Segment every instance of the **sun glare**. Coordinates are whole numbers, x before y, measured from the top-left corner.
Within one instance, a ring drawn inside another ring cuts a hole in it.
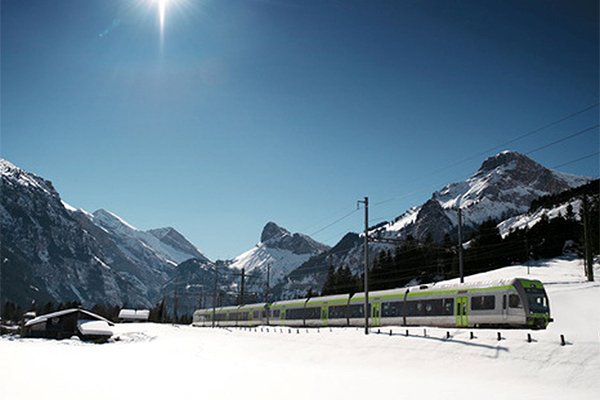
[[[158,3],[159,17],[159,21],[161,36],[164,34],[164,24],[167,5],[170,1],[168,0],[154,0]]]

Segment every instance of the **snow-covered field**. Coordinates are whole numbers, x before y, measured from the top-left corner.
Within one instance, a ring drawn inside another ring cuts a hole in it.
[[[0,337],[0,399],[158,399],[201,398],[314,399],[397,398],[412,399],[597,399],[600,393],[600,284],[585,282],[581,261],[563,259],[539,263],[532,267],[530,277],[541,279],[549,292],[551,311],[555,320],[546,331],[531,331],[534,343],[526,343],[526,330],[502,330],[502,341],[497,341],[495,330],[474,330],[476,338],[471,340],[467,329],[450,329],[451,339],[445,340],[446,329],[427,328],[426,338],[422,328],[409,328],[410,337],[404,336],[405,328],[383,328],[381,333],[367,336],[355,328],[295,330],[260,327],[256,331],[199,328],[151,324],[123,324],[115,326],[115,334],[121,340],[101,345],[88,344],[73,340],[53,341]],[[525,267],[510,267],[466,279],[479,280],[527,275]],[[565,334],[567,346],[560,346],[560,334]],[[595,272],[600,278],[600,267]]]

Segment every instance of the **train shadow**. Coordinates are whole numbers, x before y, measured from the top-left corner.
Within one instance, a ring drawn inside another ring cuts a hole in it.
[[[498,353],[503,352],[509,352],[509,349],[506,347],[498,345],[493,345],[481,343],[474,342],[474,340],[477,340],[477,337],[468,340],[457,339],[453,336],[447,337],[439,337],[427,335],[422,335],[410,334],[395,332],[390,333],[382,332],[371,332],[378,335],[397,337],[413,338],[444,343],[452,343],[452,344],[485,349],[492,350],[496,350],[496,356],[493,358],[496,358]]]

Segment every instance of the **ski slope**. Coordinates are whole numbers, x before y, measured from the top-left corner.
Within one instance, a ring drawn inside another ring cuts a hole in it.
[[[470,329],[427,329],[427,337],[422,328],[411,327],[409,337],[404,336],[406,327],[385,328],[368,336],[357,328],[296,329],[265,327],[254,330],[200,328],[152,324],[117,324],[114,332],[121,340],[102,345],[83,343],[76,340],[52,341],[0,337],[0,396],[3,400],[36,399],[180,399],[191,398],[323,399],[394,398],[428,400],[435,399],[596,399],[600,390],[600,284],[585,282],[581,260],[556,259],[532,265],[529,277],[541,279],[546,284],[554,321],[546,331],[501,330],[502,340],[498,342],[495,330],[473,330],[476,339],[469,339]],[[466,281],[526,276],[526,267],[516,266],[468,277]],[[565,334],[567,346],[560,346],[560,334]],[[532,334],[534,341],[527,344],[527,332]],[[451,333],[451,339],[444,339],[447,331]]]

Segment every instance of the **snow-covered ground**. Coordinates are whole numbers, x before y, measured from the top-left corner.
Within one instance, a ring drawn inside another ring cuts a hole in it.
[[[361,329],[351,328],[296,330],[265,328],[253,330],[196,328],[185,326],[146,324],[122,324],[115,326],[115,334],[121,340],[101,345],[88,344],[73,340],[51,341],[0,337],[0,398],[4,400],[23,399],[151,399],[208,398],[307,399],[403,398],[416,399],[597,399],[600,389],[600,284],[585,282],[581,261],[558,259],[532,265],[530,277],[543,280],[549,292],[551,311],[555,320],[546,331],[502,330],[502,341],[497,341],[496,330],[474,330],[476,339],[469,339],[469,330],[450,329],[451,339],[445,340],[446,329],[427,328],[426,338],[422,328],[409,328],[410,336],[404,337],[405,328],[382,328],[381,334],[364,335]],[[510,267],[466,279],[481,280],[527,275],[525,267]],[[559,334],[565,334],[567,346],[560,346]],[[534,343],[526,343],[527,332],[532,332]],[[600,267],[595,272],[600,278]]]

